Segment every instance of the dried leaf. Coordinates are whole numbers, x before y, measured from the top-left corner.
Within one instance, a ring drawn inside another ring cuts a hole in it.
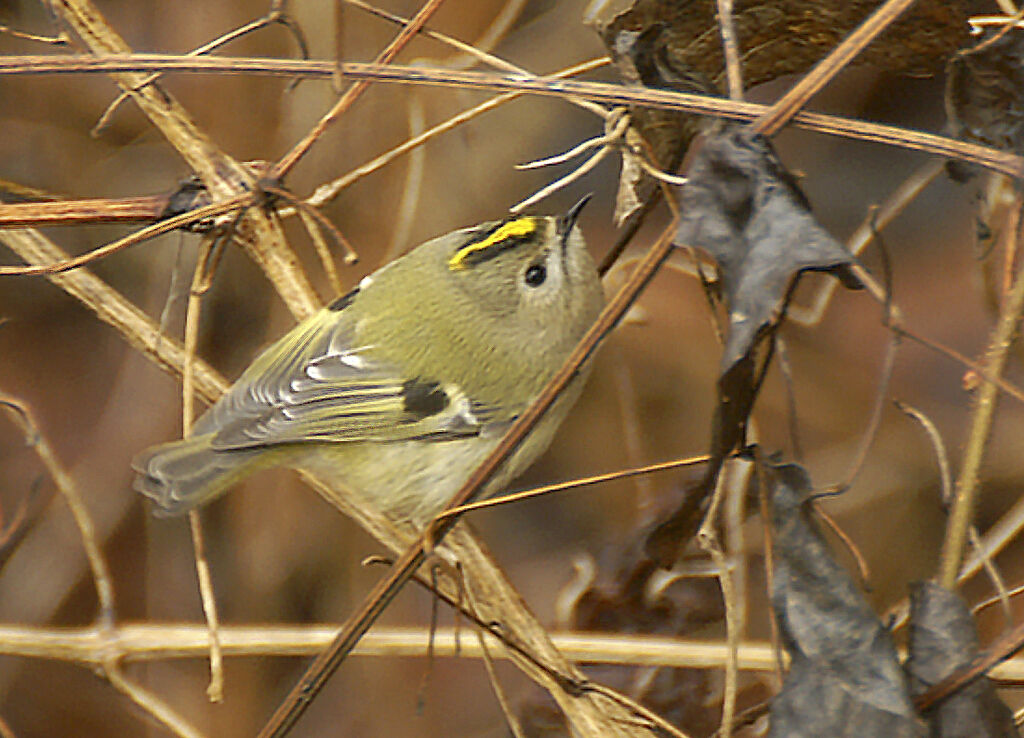
[[[774,486],[772,493],[775,567],[772,600],[783,644],[793,660],[782,689],[772,703],[770,737],[815,738],[822,736],[871,736],[875,738],[908,738],[926,735],[916,716],[890,632],[882,626],[850,576],[835,560],[806,503],[812,486],[806,472],[798,465],[780,465],[771,470]]]
[[[911,687],[914,694],[920,694],[958,669],[970,663],[980,648],[973,618],[968,608],[958,595],[930,582],[917,583],[911,590],[910,652],[906,668],[911,678]],[[933,738],[1019,738],[1012,711],[999,699],[991,682],[985,677],[975,680],[941,702],[926,715]]]
[[[840,277],[848,287],[860,286],[848,269],[855,259],[815,221],[805,196],[776,156],[768,140],[744,126],[728,126],[707,140],[690,169],[680,204],[682,214],[676,243],[701,248],[713,256],[719,264],[724,293],[729,307],[729,333],[720,366],[724,373],[750,352],[757,338],[780,319],[793,278],[805,271],[829,271]]]
[[[743,444],[747,420],[755,402],[764,365],[770,356],[769,339],[784,315],[787,300],[800,273],[811,271],[831,272],[853,289],[861,286],[849,268],[855,259],[815,221],[806,197],[775,154],[768,140],[744,126],[729,125],[708,136],[705,144],[695,156],[680,201],[681,217],[676,244],[701,248],[718,262],[721,286],[728,308],[728,333],[720,365],[717,406],[712,428],[709,461],[703,481],[690,491],[680,508],[650,535],[647,545],[648,554],[664,566],[670,566],[681,546],[695,531],[725,457]]]
[[[734,0],[733,17],[743,61],[743,78],[748,87],[808,70],[879,6],[878,0]],[[596,29],[615,59],[615,43],[623,44],[623,34],[640,34],[659,28],[658,56],[678,69],[688,69],[719,88],[723,87],[724,69],[721,39],[718,29],[716,0],[612,0],[592,3],[585,20]],[[920,0],[858,58],[856,63],[868,63],[890,73],[924,75],[939,73],[949,56],[970,41],[967,20],[979,5],[968,0]]]
[[[969,140],[1019,152],[1024,152],[1024,32],[1012,31],[990,44],[984,41],[976,48],[963,51],[952,58],[949,65],[946,91],[948,112],[954,135]]]
[[[975,46],[957,53],[948,63],[945,97],[950,134],[959,138],[1021,153],[1024,152],[1024,33],[1011,31],[1000,38],[992,40],[991,34]],[[956,181],[966,181],[977,172],[978,168],[961,162],[949,161],[947,167],[948,174]]]

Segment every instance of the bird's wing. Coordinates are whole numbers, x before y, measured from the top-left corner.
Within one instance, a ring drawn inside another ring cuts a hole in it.
[[[233,450],[296,442],[343,442],[363,440],[391,441],[417,439],[440,441],[470,436],[499,434],[514,418],[514,412],[477,402],[455,385],[441,383],[430,377],[408,377],[397,367],[374,357],[373,346],[356,344],[338,315],[325,310],[299,327],[260,356],[219,403],[196,424],[195,433],[213,433],[213,450]]]

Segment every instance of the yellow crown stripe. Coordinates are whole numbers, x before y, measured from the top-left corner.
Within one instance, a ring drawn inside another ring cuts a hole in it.
[[[457,251],[449,260],[448,265],[451,270],[460,270],[466,268],[473,255],[494,247],[511,238],[513,242],[536,233],[538,226],[538,220],[533,217],[523,217],[505,223],[484,239],[467,245]]]

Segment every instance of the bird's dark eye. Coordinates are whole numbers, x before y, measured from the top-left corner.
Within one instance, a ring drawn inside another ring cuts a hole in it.
[[[543,264],[533,264],[526,270],[524,278],[526,285],[533,287],[537,287],[544,283],[547,275],[546,268]]]

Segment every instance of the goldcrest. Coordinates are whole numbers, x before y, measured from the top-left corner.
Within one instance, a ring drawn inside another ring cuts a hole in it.
[[[364,279],[355,288],[303,322],[259,355],[224,396],[195,423],[191,437],[151,448],[135,458],[136,489],[154,500],[164,513],[177,514],[206,503],[255,470],[277,465],[307,470],[365,500],[393,518],[422,526],[439,512],[551,378],[598,315],[604,300],[597,272],[575,221],[585,200],[560,217],[517,217],[458,230],[428,241]],[[544,451],[581,391],[588,370],[586,366],[483,492],[496,493]]]

